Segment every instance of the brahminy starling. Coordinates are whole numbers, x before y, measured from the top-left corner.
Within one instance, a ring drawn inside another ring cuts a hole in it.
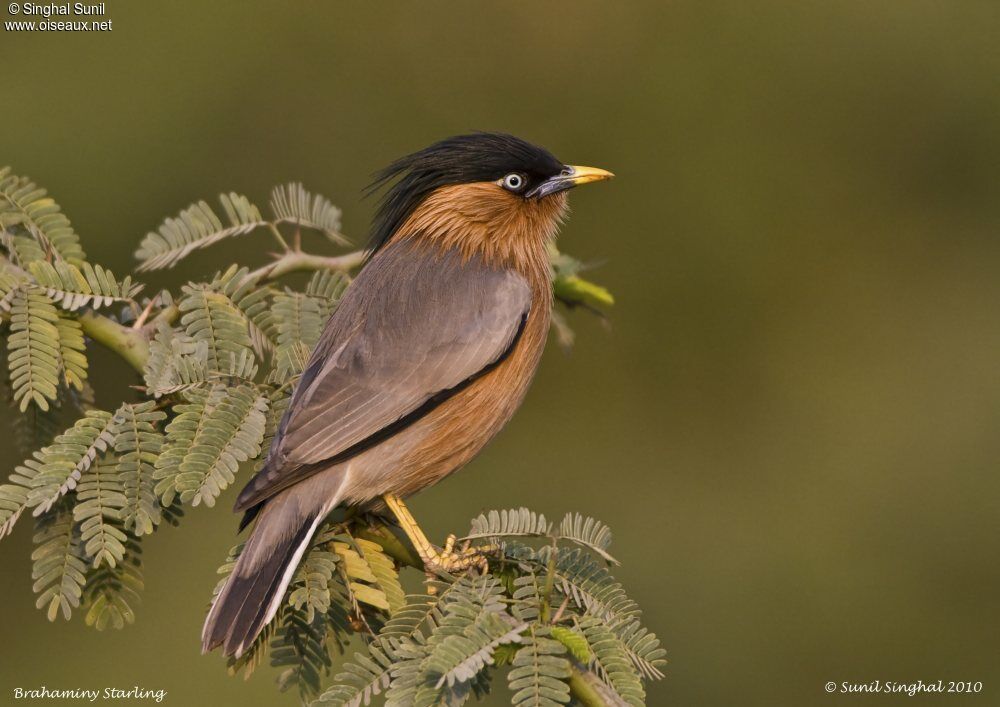
[[[394,162],[376,176],[375,188],[387,188],[375,215],[369,258],[333,313],[296,386],[261,471],[242,489],[235,506],[254,527],[230,576],[212,606],[202,631],[203,650],[221,646],[227,655],[241,655],[278,610],[287,587],[319,524],[336,508],[391,511],[429,571],[457,571],[482,560],[453,549],[453,536],[441,550],[430,544],[401,500],[437,482],[466,464],[499,432],[522,402],[540,360],[549,328],[553,296],[548,249],[567,211],[567,189],[612,176],[607,170],[564,164],[544,149],[507,134],[478,133],[449,138]]]

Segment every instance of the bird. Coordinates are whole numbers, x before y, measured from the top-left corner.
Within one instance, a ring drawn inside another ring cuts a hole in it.
[[[454,549],[454,535],[439,550],[427,539],[403,500],[463,467],[499,432],[520,406],[538,366],[549,328],[553,296],[548,250],[567,214],[567,190],[615,176],[604,169],[564,164],[549,151],[510,134],[478,132],[447,138],[397,160],[375,175],[371,191],[383,191],[373,221],[366,261],[331,315],[294,391],[260,471],[241,490],[233,510],[245,513],[239,530],[254,525],[234,568],[209,610],[202,632],[203,653],[221,646],[225,655],[241,656],[276,614],[287,587],[317,528],[334,509],[349,508],[392,514],[429,572],[466,570],[483,560]]]

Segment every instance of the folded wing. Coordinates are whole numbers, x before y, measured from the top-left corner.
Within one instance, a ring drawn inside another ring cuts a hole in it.
[[[525,279],[514,271],[489,267],[476,256],[465,260],[459,252],[443,252],[403,240],[379,251],[348,290],[329,322],[304,372],[270,450],[266,466],[242,491],[235,508],[243,511],[327,465],[349,457],[415,421],[448,396],[501,361],[516,342],[531,305],[531,290]]]

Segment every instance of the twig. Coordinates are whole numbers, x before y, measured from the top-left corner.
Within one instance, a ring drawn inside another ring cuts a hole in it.
[[[290,250],[280,255],[273,262],[252,271],[246,276],[247,280],[256,281],[275,279],[291,272],[307,270],[326,270],[344,272],[348,272],[360,266],[364,261],[367,254],[363,251],[357,251],[339,256],[324,256],[311,254],[299,251]]]
[[[118,354],[137,371],[142,372],[146,361],[149,356],[149,342],[144,331],[124,326],[110,318],[96,313],[91,310],[80,312],[78,320],[85,334],[93,340]]]
[[[630,707],[624,700],[600,680],[598,676],[577,660],[570,658],[571,672],[569,680],[570,691],[574,698],[587,707]]]
[[[291,250],[274,222],[268,222],[267,227],[282,248],[287,252]]]
[[[565,610],[568,606],[570,598],[568,594],[564,599],[551,621],[551,624],[556,624],[560,621]]]
[[[132,325],[132,329],[141,329],[153,308],[160,301],[160,295],[158,294],[153,297],[140,314]]]

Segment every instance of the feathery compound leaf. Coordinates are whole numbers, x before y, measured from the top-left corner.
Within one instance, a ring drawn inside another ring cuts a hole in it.
[[[606,525],[592,518],[584,516],[578,513],[568,513],[561,522],[559,533],[560,538],[572,541],[588,548],[602,557],[607,561],[616,564],[620,564],[607,551],[610,547],[612,539],[611,531]]]
[[[238,355],[230,354],[228,360],[224,360],[218,371],[209,371],[210,380],[225,380],[233,384],[240,382],[252,384],[257,375],[258,369],[255,356],[252,350],[244,349]]]
[[[228,371],[234,359],[238,359],[252,348],[247,321],[242,313],[225,294],[212,290],[210,285],[197,285],[187,285],[182,288],[184,295],[177,305],[182,313],[181,322],[187,334],[196,342],[207,346],[207,364],[210,371]]]
[[[363,704],[368,705],[373,697],[389,687],[391,672],[400,670],[400,660],[404,666],[402,670],[409,673],[407,680],[414,687],[421,660],[425,657],[425,652],[413,640],[424,642],[422,628],[435,626],[442,615],[439,607],[450,602],[450,595],[457,590],[469,591],[468,583],[457,583],[441,586],[437,595],[413,595],[406,597],[406,603],[384,624],[375,641],[369,646],[368,654],[356,653],[352,662],[343,666],[343,672],[335,677],[338,683],[348,683],[333,686],[319,698],[318,703],[358,707]],[[409,695],[410,690],[406,689],[404,693]],[[397,699],[400,693],[397,689]]]
[[[141,570],[141,547],[135,538],[129,538],[126,544],[127,552],[123,560],[113,567],[101,567],[91,570],[87,577],[84,595],[84,601],[87,612],[85,618],[86,624],[102,631],[110,626],[118,631],[126,625],[134,623],[135,613],[132,606],[139,601],[139,593],[144,588]]]
[[[385,642],[369,646],[368,654],[360,653],[355,654],[353,661],[342,665],[342,672],[334,677],[337,683],[322,694],[312,705],[329,705],[335,707],[360,707],[371,703],[373,696],[376,696],[389,687],[392,667],[395,659],[395,652],[390,643]]]
[[[276,359],[279,369],[284,367],[280,377],[287,377],[300,373],[303,368],[298,363],[304,352],[304,358],[308,358],[309,353],[318,341],[325,323],[324,313],[324,305],[318,297],[287,290],[274,296],[272,312],[277,333],[277,344]]]
[[[375,578],[375,584],[385,596],[388,603],[388,610],[391,616],[405,605],[405,593],[399,581],[399,577],[392,559],[384,553],[383,548],[377,543],[362,539],[355,539],[355,545],[362,554]]]
[[[191,391],[192,401],[173,406],[178,415],[166,428],[167,440],[157,461],[154,477],[158,482],[155,489],[165,507],[172,503],[175,495],[179,494],[181,501],[195,506],[202,502],[213,507],[216,498],[234,479],[239,463],[258,456],[266,422],[267,398],[248,385],[228,386],[216,385],[207,391]]]
[[[447,680],[438,687],[441,675],[432,673],[434,666],[432,659],[436,649],[451,637],[467,637],[466,630],[473,631],[472,627],[487,613],[495,613],[512,628],[516,622],[506,613],[502,585],[491,575],[473,577],[467,575],[456,581],[447,596],[442,596],[436,608],[435,625],[425,645],[413,642],[400,644],[401,656],[392,673],[393,677],[387,696],[387,705],[410,705],[461,704],[471,693],[473,686],[467,682],[448,685]],[[479,651],[473,649],[461,658],[470,658]],[[448,649],[442,649],[450,656]],[[452,641],[452,651],[456,647]]]
[[[29,263],[46,259],[49,251],[42,247],[36,239],[30,236],[18,234],[10,234],[0,227],[0,236],[14,263],[25,265]]]
[[[593,655],[585,636],[575,630],[561,626],[554,626],[549,629],[551,637],[566,646],[570,653],[576,660],[585,665],[589,664],[593,659]]]
[[[318,194],[312,195],[299,182],[275,187],[271,194],[270,205],[275,217],[275,223],[291,223],[322,232],[332,241],[345,246],[349,242],[340,232],[341,211],[326,198]]]
[[[88,412],[69,429],[57,436],[51,445],[34,453],[33,457],[17,468],[12,479],[19,478],[29,489],[27,505],[35,509],[33,513],[36,517],[46,512],[70,490],[75,489],[83,473],[90,469],[97,457],[108,449],[113,437],[110,427],[111,415],[104,411],[93,410]]]
[[[554,572],[557,584],[580,608],[605,620],[612,625],[637,619],[641,613],[638,607],[626,594],[621,584],[616,581],[605,568],[598,565],[593,558],[580,548],[569,551],[560,551],[557,555]],[[548,557],[549,548],[542,548],[542,558]]]
[[[313,621],[317,612],[322,615],[329,611],[331,600],[330,585],[337,570],[337,556],[314,545],[299,565],[289,587],[287,603],[296,610],[305,609],[308,621]]]
[[[37,520],[34,541],[36,547],[31,556],[33,562],[32,575],[34,582],[33,590],[38,596],[35,606],[45,610],[49,621],[54,621],[60,613],[69,621],[73,609],[79,606],[83,590],[87,565],[83,556],[78,529],[74,523],[72,513],[64,504],[51,513],[46,514]]]
[[[85,305],[96,308],[130,300],[141,291],[142,285],[133,285],[130,276],[119,282],[112,273],[99,265],[93,266],[88,263],[82,263],[78,266],[64,261],[57,261],[53,264],[46,261],[36,261],[28,264],[27,268],[37,283],[53,301],[70,311],[74,311]]]
[[[57,326],[59,315],[54,303],[39,289],[32,287],[17,290],[11,302],[10,334],[8,338],[8,366],[14,399],[19,403],[19,410],[23,413],[32,402],[43,410],[49,410],[49,401],[56,401],[60,369],[60,332]]]
[[[395,662],[391,670],[391,681],[385,697],[385,707],[412,707],[416,704],[417,692],[421,686],[420,679],[420,666],[430,650],[425,641],[406,641],[395,644]],[[447,694],[440,699],[440,704],[448,704],[446,699],[455,697]],[[452,700],[460,704],[462,700]]]
[[[641,675],[647,679],[662,679],[664,675],[661,668],[666,665],[666,650],[662,648],[657,637],[642,626],[638,620],[626,623],[614,625],[612,629],[621,642],[623,648]]]
[[[231,303],[245,318],[252,346],[258,356],[262,357],[276,348],[276,334],[271,310],[270,297],[273,293],[270,287],[260,287],[250,276],[247,268],[234,265],[222,273],[217,274],[210,285],[212,289],[228,297]]]
[[[427,658],[424,672],[430,682],[435,680],[434,689],[439,690],[446,686],[453,687],[458,683],[469,682],[488,665],[493,665],[493,651],[501,644],[521,643],[520,633],[526,628],[526,624],[504,620],[501,613],[491,613],[481,614],[473,624],[465,628],[460,635],[450,635],[435,646]]]
[[[511,607],[512,613],[519,618],[531,621],[537,620],[541,612],[543,590],[539,583],[539,578],[534,572],[513,579],[513,590],[511,594],[514,601]]]
[[[0,540],[12,531],[14,525],[20,516],[27,507],[28,489],[18,484],[1,484],[0,489]]]
[[[9,167],[0,170],[0,228],[22,230],[38,242],[40,258],[33,254],[29,259],[19,258],[20,262],[25,263],[29,260],[42,260],[49,251],[57,258],[80,265],[86,258],[76,233],[56,202],[42,189],[25,177],[18,177],[10,173]],[[19,250],[17,256],[24,256],[23,252]]]
[[[483,577],[466,576],[452,585],[455,589],[439,602],[435,625],[424,647],[408,660],[419,660],[419,669],[404,679],[394,680],[393,693],[397,682],[402,687],[409,685],[401,692],[394,695],[392,702],[399,703],[411,690],[414,703],[422,706],[442,703],[461,705],[479,688],[478,674],[488,660],[492,663],[492,651],[500,644],[519,640],[511,636],[524,628],[507,613],[501,583],[490,574]],[[448,682],[446,671],[455,668],[466,680]],[[500,623],[486,617],[492,614]]]
[[[143,373],[146,386],[146,392],[155,398],[191,388],[207,380],[208,374],[208,343],[199,343],[186,333],[174,329],[160,321],[154,338],[150,343],[150,354],[144,367]]]
[[[59,338],[59,347],[62,381],[66,387],[73,387],[78,391],[82,391],[87,377],[88,363],[85,354],[85,342],[82,327],[77,319],[65,312],[60,311],[56,322]]]
[[[295,686],[304,702],[319,693],[321,677],[329,673],[332,662],[326,643],[329,626],[324,616],[317,614],[311,622],[306,611],[285,608],[280,616],[278,627],[271,642],[271,666],[285,669],[278,675],[279,690],[285,691]]]
[[[306,286],[305,291],[306,296],[311,297],[316,301],[321,324],[320,333],[333,312],[350,283],[351,279],[346,273],[326,270],[315,271]]]
[[[394,613],[391,618],[382,628],[379,634],[380,638],[396,641],[415,637],[421,629],[431,618],[442,596],[418,595],[408,595],[403,606]],[[450,586],[444,590],[449,592]]]
[[[389,621],[384,625],[379,633],[379,638],[395,644],[402,640],[409,639],[424,640],[426,632],[431,631],[439,625],[445,609],[452,601],[452,595],[470,591],[470,579],[449,584],[442,582],[434,583],[435,595],[407,595],[404,606],[394,613]]]
[[[82,475],[76,490],[78,501],[73,509],[74,519],[79,523],[86,556],[92,559],[93,567],[97,568],[103,564],[113,568],[124,558],[126,535],[120,527],[122,512],[127,500],[113,459],[103,456]]]
[[[500,511],[492,510],[473,519],[470,531],[462,540],[471,540],[489,538],[498,538],[519,536],[542,537],[552,537],[552,526],[542,514],[538,514],[525,508],[520,508]]]
[[[155,409],[153,400],[142,403],[122,405],[115,413],[112,424],[112,430],[118,475],[122,484],[126,501],[122,513],[123,527],[137,536],[152,533],[154,528],[162,519],[161,507],[154,490],[153,465],[160,454],[163,438],[154,425],[166,417],[165,413]]]
[[[228,225],[224,224],[206,202],[201,201],[182,211],[177,218],[167,218],[157,231],[148,233],[141,243],[134,256],[142,262],[136,270],[145,271],[171,267],[195,250],[204,248],[229,237],[245,234],[265,224],[257,208],[244,196],[234,193],[220,195],[220,201],[226,214]]]
[[[10,311],[12,299],[18,289],[30,283],[31,279],[25,275],[23,271],[17,270],[11,267],[5,262],[0,262],[0,310],[5,311]],[[4,232],[0,229],[0,235]]]
[[[347,287],[352,279],[345,273],[340,271],[318,270],[310,278],[305,289],[305,294],[319,299],[321,304],[329,307],[322,311],[323,317],[328,317],[334,305],[339,302]]]
[[[53,441],[56,435],[65,429],[64,412],[68,411],[66,407],[59,405],[60,401],[45,412],[36,406],[31,406],[23,413],[19,413],[11,394],[7,399],[11,404],[11,455],[16,456],[27,456]],[[77,390],[61,388],[59,392],[70,399]],[[8,384],[3,392],[11,391]]]
[[[390,613],[402,607],[405,603],[405,595],[400,583],[392,560],[385,555],[381,547],[376,543],[361,539],[349,538],[349,542],[340,541],[333,543],[334,550],[340,558],[340,566],[353,596],[359,601]]]
[[[286,345],[279,346],[274,355],[274,367],[266,380],[270,383],[276,384],[282,381],[296,380],[304,370],[310,357],[311,349],[305,344],[300,341],[293,341]]]
[[[642,682],[621,642],[612,630],[602,621],[595,617],[584,617],[581,621],[581,628],[594,656],[593,664],[597,673],[607,685],[613,689],[625,702],[636,707],[645,707],[645,693]]]
[[[512,662],[512,668],[508,675],[508,685],[513,693],[512,704],[519,707],[526,705],[532,707],[556,707],[569,701],[570,691],[566,681],[571,674],[569,661],[565,656],[567,649],[563,644],[548,637],[549,633],[547,628],[533,625],[524,640],[525,645],[518,651]]]

